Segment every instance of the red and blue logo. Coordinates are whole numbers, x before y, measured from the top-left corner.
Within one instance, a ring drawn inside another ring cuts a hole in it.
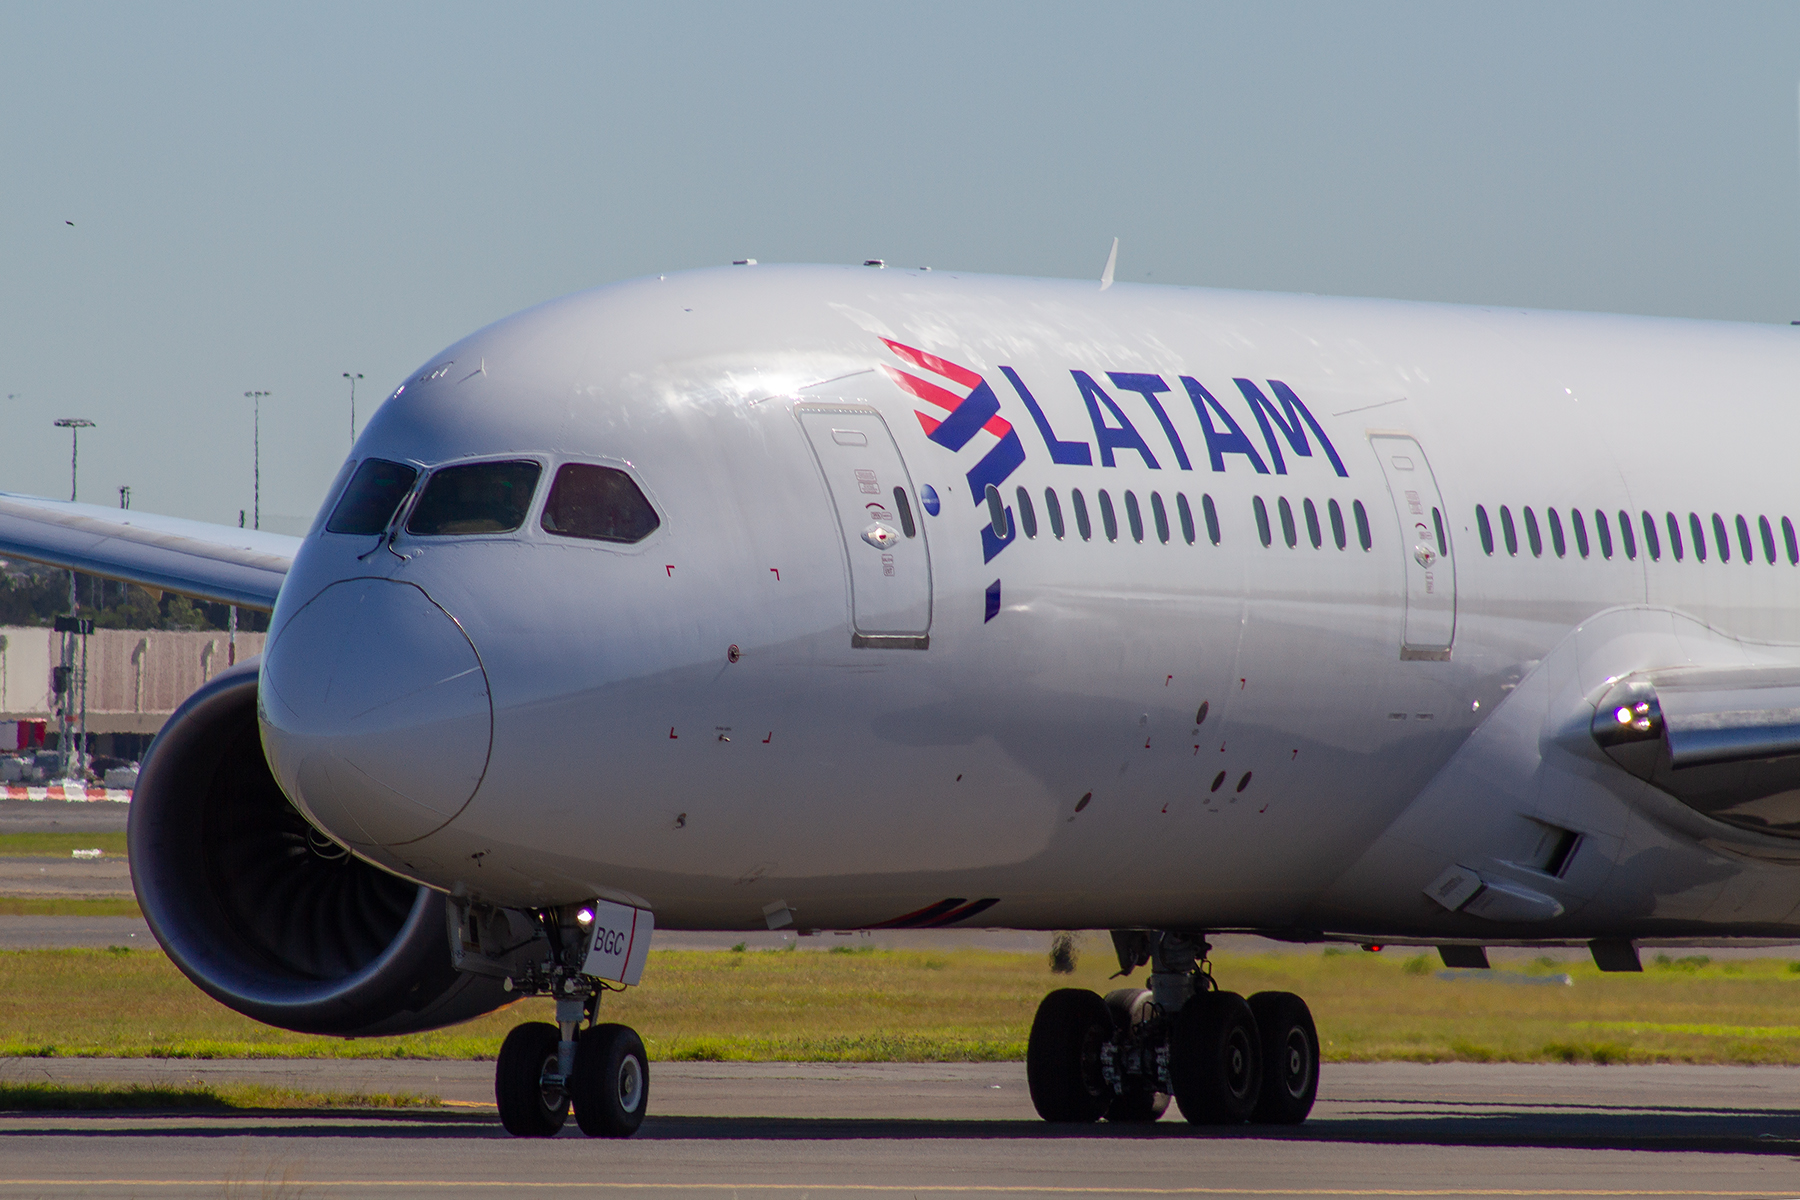
[[[977,507],[985,503],[987,486],[999,487],[1026,459],[1020,437],[1009,421],[999,415],[999,398],[979,373],[924,351],[884,338],[889,350],[910,366],[946,382],[951,386],[884,364],[883,369],[903,391],[935,410],[914,409],[927,438],[953,452],[960,452],[983,433],[996,439],[979,460],[966,474],[971,499]],[[1009,519],[1009,537],[1001,539],[988,524],[983,526],[984,561],[991,561],[1012,539]]]

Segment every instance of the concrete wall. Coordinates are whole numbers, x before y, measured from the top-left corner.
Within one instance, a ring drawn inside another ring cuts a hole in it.
[[[229,635],[221,632],[98,630],[87,639],[87,708],[89,733],[154,733],[180,702],[230,663]],[[0,721],[55,720],[57,704],[51,689],[51,668],[62,661],[63,636],[43,627],[0,627]],[[266,635],[240,632],[236,639],[236,657],[240,660],[261,652]],[[71,694],[72,711],[79,706],[79,693]],[[77,668],[80,662],[80,638],[75,638]]]

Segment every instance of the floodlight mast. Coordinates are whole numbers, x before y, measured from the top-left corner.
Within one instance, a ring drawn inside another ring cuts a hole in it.
[[[243,396],[253,399],[255,410],[253,442],[253,528],[260,529],[260,399],[270,395],[269,391],[246,391]]]
[[[342,376],[350,382],[350,440],[353,447],[356,434],[355,399],[356,382],[364,378],[363,373],[356,373],[344,372]]]
[[[60,418],[53,421],[54,426],[71,430],[72,445],[71,466],[71,503],[77,500],[78,467],[78,438],[80,429],[96,427],[96,422],[85,418]]]
[[[68,428],[71,433],[72,444],[71,463],[71,502],[76,502],[78,495],[78,437],[81,429],[95,427],[96,423],[89,419],[68,417],[53,420],[53,426],[60,428]],[[71,569],[69,577],[70,612],[72,616],[78,612],[78,599],[76,573]]]

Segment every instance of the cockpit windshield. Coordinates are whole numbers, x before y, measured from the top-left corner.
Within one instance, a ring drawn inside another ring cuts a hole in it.
[[[540,464],[533,461],[497,461],[445,467],[432,473],[405,526],[410,534],[422,536],[505,533],[518,529],[524,523],[541,470]]]
[[[417,477],[417,470],[407,465],[371,457],[360,464],[325,526],[328,532],[340,534],[374,535],[383,534]]]

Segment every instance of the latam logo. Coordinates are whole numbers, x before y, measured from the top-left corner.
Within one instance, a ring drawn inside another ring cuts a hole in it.
[[[999,400],[980,374],[923,351],[884,338],[884,342],[902,361],[954,384],[958,391],[884,364],[884,370],[902,390],[938,410],[936,415],[915,409],[915,414],[929,439],[957,453],[984,431],[997,440],[966,476],[977,504],[984,501],[986,485],[1002,483],[1026,458],[1019,436],[1010,423],[999,415]]]
[[[972,502],[983,505],[987,486],[1000,486],[1026,459],[1017,431],[999,412],[999,398],[979,372],[884,337],[884,344],[907,365],[946,382],[940,383],[883,363],[883,369],[903,391],[930,406],[933,411],[914,410],[928,438],[958,453],[984,432],[996,439],[966,475]],[[1233,379],[1261,435],[1265,456],[1224,404],[1192,376],[1176,377],[1198,419],[1211,471],[1224,473],[1228,456],[1240,456],[1259,474],[1287,475],[1289,467],[1282,443],[1294,458],[1314,457],[1313,440],[1338,477],[1349,477],[1342,460],[1322,426],[1290,386],[1280,380],[1267,380],[1273,400],[1250,378]],[[1113,469],[1123,455],[1135,455],[1149,470],[1164,470],[1163,462],[1117,400],[1085,370],[1070,371],[1094,431],[1094,441],[1059,438],[1036,397],[1015,369],[1004,365],[997,367],[1029,413],[1055,465],[1094,466]],[[1161,397],[1175,392],[1160,374],[1106,371],[1106,378],[1118,393],[1136,393],[1149,408],[1178,470],[1194,470],[1190,455]],[[984,557],[988,562],[1011,542],[1009,510],[1009,537],[1002,538],[983,525]]]

